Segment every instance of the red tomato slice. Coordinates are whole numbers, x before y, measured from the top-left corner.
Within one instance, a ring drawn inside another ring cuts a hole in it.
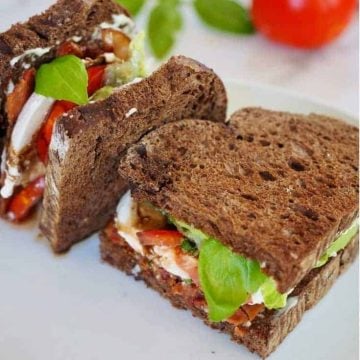
[[[88,75],[88,95],[91,96],[92,94],[103,86],[104,70],[105,72],[106,65],[97,65],[91,67],[87,69]]]
[[[180,245],[183,238],[183,235],[179,232],[175,230],[145,230],[147,231],[138,232],[137,235],[142,245],[149,246],[164,246],[175,247]]]
[[[77,105],[73,103],[65,100],[59,100],[61,101],[56,101],[47,119],[43,125],[39,133],[37,140],[37,149],[39,157],[42,162],[46,164],[48,159],[48,149],[51,139],[55,122],[61,115],[68,111]],[[93,66],[87,69],[88,75],[88,91],[89,97],[97,90],[102,87],[103,81],[103,77],[106,65],[100,65],[96,66]]]
[[[40,160],[44,163],[47,163],[48,157],[48,149],[51,139],[55,122],[60,116],[71,109],[77,105],[67,101],[56,101],[52,108],[52,109],[47,119],[40,130],[37,140],[37,149]]]
[[[42,198],[45,186],[45,179],[43,175],[30,183],[24,188],[20,192],[13,196],[9,202],[7,209],[7,215],[11,221],[17,222],[25,220],[30,214],[33,209],[36,205]]]

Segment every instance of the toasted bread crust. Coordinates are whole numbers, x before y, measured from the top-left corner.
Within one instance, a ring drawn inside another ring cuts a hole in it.
[[[357,146],[358,132],[356,128],[337,120],[315,115],[306,116],[255,109],[246,109],[233,115],[228,126],[190,120],[167,125],[149,134],[129,150],[120,165],[120,174],[129,179],[135,199],[149,201],[178,219],[190,224],[210,235],[217,238],[236,252],[264,263],[264,271],[276,279],[280,292],[285,292],[294,287],[313,267],[324,250],[340,231],[349,226],[358,213],[358,174],[357,167],[358,153]]]
[[[133,276],[138,280],[142,280],[149,286],[171,301],[172,305],[178,308],[191,310],[193,315],[203,320],[208,326],[229,334],[235,342],[245,345],[251,352],[255,352],[264,358],[271,354],[301,320],[305,312],[319,302],[332,286],[337,278],[354,260],[358,253],[358,235],[354,238],[346,248],[322,267],[311,271],[295,288],[289,298],[296,302],[285,311],[266,311],[253,320],[246,332],[238,332],[235,325],[226,322],[212,323],[208,321],[206,312],[199,310],[197,306],[192,306],[180,295],[175,295],[172,289],[174,285],[179,283],[179,279],[169,274],[167,277],[155,276],[158,272],[158,267],[133,251],[125,241],[114,242],[106,236],[104,231],[100,235],[100,248],[102,260]],[[136,271],[132,270],[137,267]]]
[[[130,16],[126,10],[111,0],[59,0],[41,14],[31,17],[27,22],[14,24],[10,29],[0,34],[0,138],[5,136],[7,126],[6,115],[4,110],[5,106],[6,89],[10,80],[15,84],[24,71],[23,63],[20,59],[14,66],[10,66],[10,61],[15,57],[23,54],[25,51],[36,48],[53,48],[50,52],[39,58],[33,60],[27,59],[27,63],[37,67],[53,58],[55,54],[55,49],[59,44],[73,36],[80,36],[83,41],[87,41],[91,36],[96,26],[105,21],[112,21],[112,14],[123,14]],[[0,140],[0,153],[2,149]]]
[[[164,123],[191,116],[216,121],[225,121],[227,100],[224,87],[220,79],[210,70],[201,64],[189,58],[178,56],[172,58],[151,76],[137,83],[120,88],[107,99],[86,106],[75,108],[57,122],[50,147],[46,178],[46,186],[41,223],[41,229],[51,242],[55,252],[66,251],[71,245],[104,226],[111,216],[120,197],[127,187],[127,182],[118,175],[117,170],[120,159],[129,146],[140,139],[145,133]],[[130,109],[137,110],[129,116]]]

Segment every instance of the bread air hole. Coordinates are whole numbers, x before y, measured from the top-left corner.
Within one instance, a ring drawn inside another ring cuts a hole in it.
[[[305,171],[305,166],[298,160],[294,159],[290,159],[288,162],[289,167],[294,170],[297,171]]]
[[[268,181],[275,181],[276,179],[270,172],[266,171],[260,171],[259,174],[262,178],[263,180]]]

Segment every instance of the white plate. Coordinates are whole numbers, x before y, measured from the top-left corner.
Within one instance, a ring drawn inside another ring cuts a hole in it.
[[[38,236],[38,230],[29,225],[18,228],[0,221],[0,360],[50,360],[157,359],[181,360],[186,359],[258,359],[244,348],[231,342],[228,337],[203,325],[201,321],[192,317],[189,312],[177,310],[155,292],[146,288],[142,282],[137,282],[99,260],[98,239],[96,235],[74,247],[70,253],[62,256],[53,255],[45,239]],[[291,333],[270,359],[322,360],[358,359],[358,262],[341,277],[323,300],[312,310],[307,312],[299,326]],[[251,84],[227,82],[231,110],[250,105],[260,105],[276,109],[303,112],[317,112],[338,116],[355,123],[355,119],[332,108],[295,95],[286,93],[278,89]]]

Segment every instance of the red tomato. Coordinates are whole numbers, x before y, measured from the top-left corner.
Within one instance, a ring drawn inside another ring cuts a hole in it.
[[[52,108],[52,109],[47,119],[44,123],[38,135],[37,142],[37,150],[40,160],[44,163],[46,163],[48,158],[48,148],[51,140],[53,129],[56,119],[60,117],[63,114],[71,109],[77,105],[67,101],[61,101],[56,101]]]
[[[7,215],[11,221],[18,222],[26,219],[32,210],[35,206],[41,199],[44,191],[45,185],[45,180],[43,176],[41,176],[30,183],[18,193],[12,197],[7,207]]]
[[[338,36],[344,29],[349,22],[356,7],[356,0],[257,0],[253,0],[252,15],[254,23],[257,29],[271,39],[280,42],[302,48],[315,48],[323,45],[329,42]]]
[[[154,246],[152,245],[175,247],[180,245],[183,238],[183,235],[179,232],[175,230],[145,230],[137,233],[138,238],[143,245]]]
[[[88,95],[91,96],[92,94],[103,86],[103,83],[104,73],[106,65],[97,65],[91,67],[87,69],[88,75]]]

